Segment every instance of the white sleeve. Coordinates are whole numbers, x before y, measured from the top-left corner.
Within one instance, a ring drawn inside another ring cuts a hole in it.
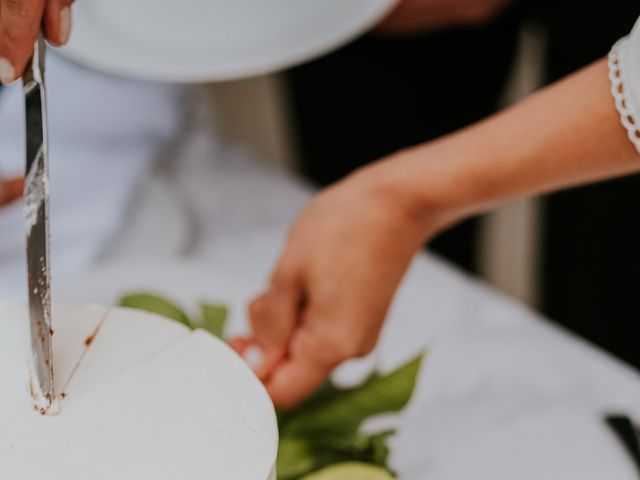
[[[611,49],[608,62],[612,93],[614,98],[616,107],[620,115],[621,122],[627,131],[630,140],[640,153],[640,18],[636,23],[631,33],[617,42]]]

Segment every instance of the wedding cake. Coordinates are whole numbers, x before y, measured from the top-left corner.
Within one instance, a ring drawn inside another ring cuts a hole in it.
[[[59,413],[45,416],[36,411],[29,390],[28,357],[28,312],[25,305],[0,302],[0,477],[16,480],[134,479],[175,480],[266,480],[274,477],[278,438],[276,418],[272,404],[261,384],[241,359],[220,340],[201,330],[191,330],[177,323],[143,312],[118,308],[53,306],[54,375]]]

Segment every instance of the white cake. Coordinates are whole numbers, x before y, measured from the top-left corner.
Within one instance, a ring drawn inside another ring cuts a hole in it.
[[[228,480],[268,480],[274,473],[278,437],[276,417],[270,400],[262,386],[242,360],[222,342],[204,331],[192,331],[175,322],[134,310],[60,306],[53,308],[55,384],[60,403],[60,412],[53,416],[43,416],[34,411],[28,388],[28,315],[26,306],[0,302],[0,477],[15,480],[145,479]]]

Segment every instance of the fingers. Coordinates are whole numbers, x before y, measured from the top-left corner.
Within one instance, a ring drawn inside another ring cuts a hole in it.
[[[22,196],[24,182],[22,178],[4,181],[0,179],[0,207],[10,203],[16,200]]]
[[[8,84],[20,77],[32,55],[34,43],[41,28],[43,28],[47,40],[54,45],[59,46],[65,44],[69,39],[71,28],[71,6],[74,0],[0,0],[0,83]]]
[[[74,0],[48,0],[44,13],[43,21],[43,25],[46,37],[49,42],[57,46],[67,43],[71,30],[71,6]]]
[[[284,347],[262,347],[255,339],[248,337],[237,337],[230,340],[229,344],[246,362],[254,371],[256,375],[261,381],[265,381],[284,358],[286,350]]]
[[[286,351],[286,347],[268,347],[261,351],[261,357],[259,362],[255,366],[254,370],[258,378],[263,382],[267,380],[275,369],[281,364],[285,357]]]
[[[260,379],[264,381],[279,364],[283,358],[292,334],[296,325],[302,301],[301,287],[299,282],[294,275],[286,273],[282,267],[278,267],[272,278],[272,284],[269,290],[254,300],[249,307],[250,320],[255,344],[260,350],[262,357],[253,368]]]
[[[266,388],[274,403],[278,408],[285,409],[289,409],[295,406],[315,392],[327,380],[333,369],[327,365],[320,364],[305,356],[290,358],[281,364],[265,384]]]
[[[357,335],[342,334],[340,329],[327,326],[319,315],[306,316],[299,308],[293,312],[294,316],[291,321],[285,320],[288,325],[276,325],[280,317],[270,317],[266,312],[275,312],[292,313],[282,305],[271,303],[284,298],[277,295],[265,294],[257,299],[252,306],[255,339],[240,337],[232,340],[230,344],[254,369],[257,375],[264,383],[275,405],[280,408],[291,408],[312,394],[324,383],[335,367],[345,360],[359,354]],[[269,330],[269,325],[287,334],[282,337],[283,341],[277,340],[278,334],[274,337],[261,333]],[[261,358],[256,362],[250,349],[259,347]]]
[[[251,338],[241,336],[240,337],[236,337],[229,340],[228,343],[231,348],[237,352],[240,356],[244,357],[247,349],[251,342]]]
[[[34,44],[40,29],[45,0],[0,0],[0,82],[6,84],[12,82],[21,76],[32,54]]]
[[[251,303],[249,311],[251,324],[254,338],[264,347],[286,347],[297,321],[303,298],[301,283],[296,274],[286,269],[281,261],[272,277],[270,289]]]
[[[384,316],[384,308],[379,309],[379,314],[372,314],[368,308],[354,308],[359,304],[355,302],[340,302],[333,294],[333,289],[303,281],[280,266],[274,275],[270,290],[256,299],[249,308],[255,341],[262,349],[263,358],[254,369],[264,383],[276,406],[280,408],[291,408],[310,396],[327,380],[333,369],[346,360],[366,354],[374,347],[381,320]],[[329,292],[328,297],[321,295],[321,301],[314,302],[303,294],[307,291]],[[240,342],[236,345],[246,352],[248,344]]]
[[[278,290],[273,288],[255,299],[250,306],[250,320],[254,338],[264,346],[282,346],[286,345],[296,322],[297,308],[299,303],[299,299],[295,290]]]
[[[266,380],[265,385],[275,405],[280,408],[287,409],[292,408],[313,394],[328,378],[336,367],[346,360],[360,355],[367,352],[360,348],[361,343],[356,333],[339,328],[323,316],[311,313],[302,323],[295,333],[290,343],[287,357],[282,360]]]

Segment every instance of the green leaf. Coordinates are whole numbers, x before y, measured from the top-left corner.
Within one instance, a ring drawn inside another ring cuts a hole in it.
[[[169,300],[158,295],[146,292],[133,292],[122,297],[118,302],[120,306],[125,307],[142,310],[160,315],[179,322],[191,328],[191,323],[186,313],[178,306]]]
[[[281,416],[281,432],[298,435],[309,434],[316,435],[320,432],[356,432],[364,421],[370,417],[384,413],[401,411],[408,403],[412,395],[423,358],[422,354],[388,375],[373,374],[363,385],[355,388],[342,390],[334,388],[325,389],[321,394],[322,402],[314,398],[293,411]]]
[[[278,480],[288,480],[297,479],[317,467],[317,461],[312,448],[308,441],[302,438],[294,437],[281,437],[279,445],[277,460],[277,470]]]
[[[205,303],[201,303],[200,306],[202,317],[202,323],[200,326],[207,331],[219,338],[223,339],[225,327],[228,315],[228,309],[226,306],[219,304]]]
[[[382,466],[386,466],[388,462],[389,450],[387,443],[388,438],[396,432],[388,431],[371,436],[369,445],[370,451],[370,462]]]
[[[292,436],[286,434],[281,436],[278,458],[278,480],[285,480],[297,479],[305,474],[333,464],[348,461],[358,461],[364,463],[386,466],[388,449],[386,445],[387,438],[394,432],[388,431],[370,436],[359,434],[328,432],[320,435]]]
[[[345,462],[325,468],[315,473],[306,476],[301,480],[393,480],[394,477],[385,469],[377,466],[368,465],[358,462]]]

